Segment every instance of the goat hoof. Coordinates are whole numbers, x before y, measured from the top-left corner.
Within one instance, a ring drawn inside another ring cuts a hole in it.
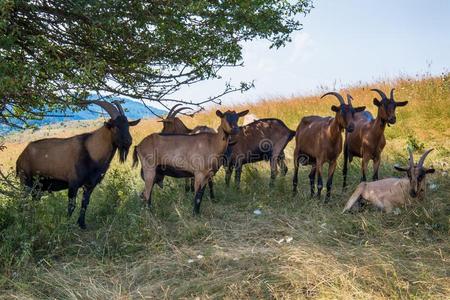
[[[87,227],[85,223],[83,222],[78,222],[79,227],[83,230],[87,229]]]

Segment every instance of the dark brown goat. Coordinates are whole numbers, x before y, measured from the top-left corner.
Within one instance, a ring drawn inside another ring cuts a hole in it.
[[[333,105],[330,109],[336,113],[334,118],[330,117],[309,116],[303,117],[296,131],[296,145],[294,153],[294,167],[293,190],[295,195],[297,191],[298,175],[299,162],[304,165],[311,164],[312,168],[309,176],[310,182],[311,196],[314,196],[314,185],[316,173],[318,178],[317,185],[319,199],[323,188],[322,177],[322,168],[324,163],[328,162],[328,175],[326,201],[330,198],[333,176],[336,166],[338,157],[342,150],[342,132],[344,129],[349,132],[354,131],[354,125],[353,120],[355,113],[364,111],[365,107],[359,107],[353,108],[351,101],[352,97],[347,94],[348,104],[345,104],[343,97],[338,93],[334,92],[330,92],[323,95],[322,98],[328,95],[333,95],[340,101],[340,106]]]
[[[192,108],[187,107],[183,107],[175,109],[182,104],[177,104],[170,110],[165,118],[159,121],[163,123],[163,129],[160,133],[169,134],[187,134],[210,133],[217,133],[214,129],[207,126],[200,125],[192,129],[188,128],[177,116],[178,113],[184,110],[188,110]],[[187,177],[185,180],[185,188],[186,192],[194,191],[194,183],[193,179],[189,180]],[[213,184],[212,179],[208,183],[211,198],[214,198]],[[162,185],[163,179],[161,179],[158,184]]]
[[[389,99],[380,89],[371,89],[381,95],[381,101],[374,97],[373,104],[378,107],[377,117],[374,119],[370,112],[355,113],[355,131],[346,133],[346,138],[344,144],[344,149],[343,186],[345,189],[348,169],[347,164],[352,161],[353,157],[358,157],[362,158],[361,169],[362,174],[361,181],[366,181],[366,177],[369,160],[373,160],[373,180],[378,180],[378,172],[380,164],[381,155],[386,143],[384,132],[386,124],[396,124],[396,107],[405,106],[409,101],[398,102],[394,100],[394,89],[391,90]]]
[[[71,216],[75,208],[77,192],[82,187],[84,191],[78,223],[81,228],[86,228],[85,215],[92,192],[98,183],[100,183],[108,169],[111,161],[118,149],[119,158],[122,163],[126,160],[129,149],[132,143],[132,138],[129,131],[129,126],[136,126],[140,120],[129,122],[126,117],[122,108],[119,103],[115,102],[116,106],[104,101],[88,101],[103,108],[112,117],[103,126],[95,131],[67,138],[52,138],[35,141],[28,144],[16,162],[16,171],[22,183],[29,188],[39,187],[41,191],[46,191],[50,192],[68,189],[68,216]],[[39,191],[33,190],[33,198],[40,197]]]
[[[287,173],[287,167],[284,161],[284,149],[289,142],[295,135],[295,131],[290,130],[280,119],[268,118],[266,119],[260,119],[239,128],[239,133],[232,138],[232,142],[227,150],[225,162],[226,174],[225,179],[227,187],[229,184],[233,169],[235,169],[235,183],[239,189],[242,169],[243,164],[256,162],[264,160],[270,160],[271,176],[270,184],[273,184],[277,174],[277,164],[281,167],[283,176]]]
[[[218,129],[218,133],[203,133],[191,135],[181,134],[168,134],[154,133],[145,138],[135,149],[133,156],[133,166],[137,166],[138,160],[141,162],[145,184],[145,189],[143,195],[143,199],[147,201],[149,207],[151,204],[151,196],[153,187],[158,181],[161,176],[169,176],[178,178],[185,177],[194,177],[195,181],[194,214],[198,214],[205,186],[212,176],[215,174],[222,164],[223,156],[229,144],[230,136],[238,132],[238,127],[237,123],[238,119],[248,113],[248,110],[238,113],[231,111],[223,113],[218,110],[216,114],[221,120],[221,124]]]

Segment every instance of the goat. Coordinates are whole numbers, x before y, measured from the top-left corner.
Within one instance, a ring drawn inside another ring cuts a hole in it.
[[[432,168],[426,168],[423,166],[426,156],[434,149],[428,149],[421,157],[417,165],[414,164],[413,155],[409,149],[409,168],[394,166],[399,171],[406,172],[407,177],[401,178],[388,178],[371,182],[361,182],[357,187],[355,191],[351,196],[344,208],[343,213],[349,210],[357,204],[361,206],[364,202],[368,202],[380,209],[386,212],[390,212],[396,207],[408,204],[413,200],[417,198],[421,200],[425,197],[426,187],[426,174],[430,174],[436,171]]]
[[[278,171],[276,166],[279,165],[284,176],[287,172],[287,167],[284,161],[284,149],[288,143],[294,137],[295,132],[289,129],[282,120],[271,118],[257,120],[247,125],[239,127],[239,133],[232,138],[232,142],[227,150],[225,157],[225,165],[226,171],[225,182],[228,187],[234,167],[235,171],[235,184],[238,189],[240,185],[240,179],[243,165],[264,160],[269,160],[271,169],[270,185],[273,185],[275,179]]]
[[[24,185],[30,189],[36,186],[40,187],[40,191],[46,191],[50,192],[68,189],[68,218],[72,215],[75,208],[78,189],[82,187],[84,191],[79,218],[77,222],[82,229],[86,228],[85,215],[92,191],[102,180],[110,165],[112,159],[118,149],[120,163],[125,162],[132,140],[129,130],[129,126],[136,126],[140,120],[128,121],[118,100],[114,102],[115,106],[108,102],[96,100],[87,102],[86,104],[97,104],[107,112],[111,118],[100,128],[92,132],[65,138],[53,138],[43,139],[29,143],[17,159],[16,166],[16,174]],[[34,190],[32,195],[35,199],[41,196]]]
[[[162,176],[169,176],[178,178],[185,177],[194,177],[195,187],[194,207],[193,211],[194,215],[200,213],[200,206],[205,186],[211,177],[215,174],[222,164],[223,156],[228,146],[230,137],[238,132],[238,127],[237,123],[238,119],[248,113],[248,110],[237,113],[233,111],[222,112],[217,110],[216,115],[222,120],[217,133],[202,133],[193,135],[179,134],[180,135],[155,133],[148,136],[135,148],[133,156],[133,166],[137,165],[139,160],[141,162],[145,184],[145,188],[143,194],[143,199],[147,201],[147,205],[151,208],[151,197],[153,186]]]
[[[207,126],[200,125],[192,129],[188,128],[176,115],[183,110],[192,109],[188,107],[182,107],[175,110],[175,109],[182,104],[177,104],[171,108],[166,117],[158,122],[163,122],[163,129],[160,133],[169,134],[186,134],[211,133],[217,133],[214,129]],[[189,185],[189,180],[190,179],[186,178],[185,183],[185,188],[186,192],[194,191],[194,182],[192,178]],[[211,198],[214,198],[213,184],[212,179],[208,182],[208,184]],[[157,183],[161,186],[163,181],[163,178]]]
[[[343,187],[346,187],[348,169],[347,164],[352,161],[353,157],[358,157],[362,158],[361,169],[362,174],[361,181],[366,181],[366,176],[369,160],[373,160],[373,180],[378,180],[378,173],[381,160],[381,155],[386,143],[384,132],[386,124],[396,124],[396,115],[395,113],[396,107],[401,107],[406,105],[408,101],[398,102],[394,100],[394,89],[391,90],[389,99],[380,89],[371,89],[381,95],[381,101],[375,98],[373,100],[374,105],[378,107],[377,115],[375,119],[370,112],[355,113],[355,131],[346,133],[344,145]]]
[[[337,163],[337,159],[342,150],[342,132],[344,129],[348,132],[352,132],[354,128],[353,120],[355,113],[364,111],[365,106],[353,108],[351,101],[352,97],[347,94],[348,104],[345,104],[343,97],[338,93],[334,92],[330,92],[323,95],[321,99],[328,95],[333,95],[339,100],[340,106],[333,105],[330,109],[336,113],[334,118],[330,117],[310,116],[303,117],[297,128],[295,138],[296,145],[294,152],[294,166],[293,189],[294,196],[297,192],[298,174],[299,163],[305,164],[311,164],[312,167],[309,176],[310,182],[311,196],[314,196],[314,187],[315,177],[318,176],[317,185],[319,199],[323,188],[322,177],[322,168],[324,163],[328,162],[328,175],[326,200],[328,201],[330,197],[333,177]]]

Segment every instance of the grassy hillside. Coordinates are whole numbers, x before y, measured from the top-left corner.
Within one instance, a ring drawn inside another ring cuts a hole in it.
[[[428,179],[432,186],[425,201],[387,215],[370,209],[358,214],[341,215],[341,209],[359,180],[359,159],[353,161],[350,178],[351,186],[347,192],[341,192],[341,167],[337,168],[331,204],[326,205],[316,199],[310,199],[306,166],[300,172],[300,195],[291,198],[293,142],[289,144],[286,153],[290,170],[286,177],[278,178],[274,189],[269,189],[268,163],[261,163],[244,167],[241,191],[225,188],[222,169],[216,176],[216,201],[211,201],[205,194],[200,218],[191,217],[193,195],[184,193],[183,180],[166,180],[164,189],[154,188],[154,209],[150,212],[142,208],[139,196],[143,186],[137,170],[131,169],[130,164],[120,165],[115,161],[102,184],[94,192],[87,214],[88,230],[82,231],[75,225],[78,210],[70,220],[66,219],[66,193],[56,193],[45,197],[38,203],[16,197],[0,198],[0,298],[93,298],[97,299],[128,298],[303,298],[340,299],[419,298],[446,299],[450,298],[450,184],[447,171],[450,158],[450,77],[403,79],[348,88],[356,105],[366,105],[371,112],[376,113],[372,100],[375,94],[368,90],[375,87],[385,90],[396,86],[396,98],[409,101],[408,105],[397,110],[397,124],[386,129],[388,141],[383,157],[381,177],[400,174],[393,171],[392,163],[406,163],[406,144],[416,149],[416,157],[430,146],[435,148],[425,165],[432,164],[438,171]],[[282,119],[291,129],[295,129],[301,117],[307,115],[331,115],[330,105],[337,103],[334,98],[319,100],[318,95],[286,99],[270,99],[232,109],[248,109],[259,117],[276,117]],[[98,124],[84,123],[62,128],[44,128],[35,133],[27,132],[5,138],[8,149],[0,153],[0,163],[6,173],[28,141],[47,136],[67,136],[95,128]],[[146,119],[132,131],[136,143],[150,133],[161,130],[160,123]],[[189,126],[204,124],[217,127],[218,119],[212,111],[185,120]],[[257,208],[261,211],[260,215],[253,213]]]

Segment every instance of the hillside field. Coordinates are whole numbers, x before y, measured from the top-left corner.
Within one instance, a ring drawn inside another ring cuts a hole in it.
[[[397,124],[386,128],[387,145],[383,153],[380,177],[404,176],[392,168],[394,164],[407,164],[407,145],[415,150],[416,160],[426,149],[435,148],[424,164],[435,167],[436,173],[428,177],[429,188],[426,200],[388,214],[372,209],[352,214],[341,214],[342,208],[360,179],[360,160],[355,158],[351,165],[348,190],[342,191],[342,155],[335,173],[331,204],[309,197],[308,167],[301,167],[298,197],[291,197],[294,141],[285,150],[289,172],[285,177],[278,177],[274,188],[269,189],[269,164],[265,162],[244,166],[240,191],[225,187],[223,169],[215,177],[216,200],[210,200],[206,189],[199,217],[192,217],[193,194],[184,192],[184,181],[166,178],[164,189],[154,188],[152,211],[144,210],[139,195],[144,186],[137,169],[131,169],[131,155],[123,166],[115,159],[104,180],[94,191],[86,216],[87,230],[80,230],[76,224],[80,202],[79,194],[76,211],[70,220],[66,218],[67,200],[66,192],[53,193],[35,204],[12,189],[10,197],[0,196],[0,299],[34,298],[69,299],[193,299],[225,298],[230,299],[383,299],[450,299],[450,183],[448,174],[450,161],[450,73],[438,77],[403,78],[350,87],[342,91],[353,96],[355,106],[365,105],[375,116],[377,111],[371,100],[378,95],[369,90],[375,87],[387,92],[394,86],[396,99],[409,101],[407,106],[397,108]],[[272,117],[282,119],[290,129],[295,130],[301,118],[307,115],[333,115],[330,107],[338,101],[332,97],[319,98],[324,89],[311,96],[261,100],[253,104],[219,108],[239,110],[248,109],[259,118]],[[0,153],[0,167],[3,173],[12,175],[17,157],[29,141],[52,136],[68,136],[96,129],[101,121],[58,124],[4,137],[6,149]],[[161,131],[161,123],[147,119],[131,129],[135,144],[151,133]],[[213,109],[192,118],[182,118],[190,128],[200,124],[217,127],[219,121]],[[370,164],[368,179],[373,174]]]

